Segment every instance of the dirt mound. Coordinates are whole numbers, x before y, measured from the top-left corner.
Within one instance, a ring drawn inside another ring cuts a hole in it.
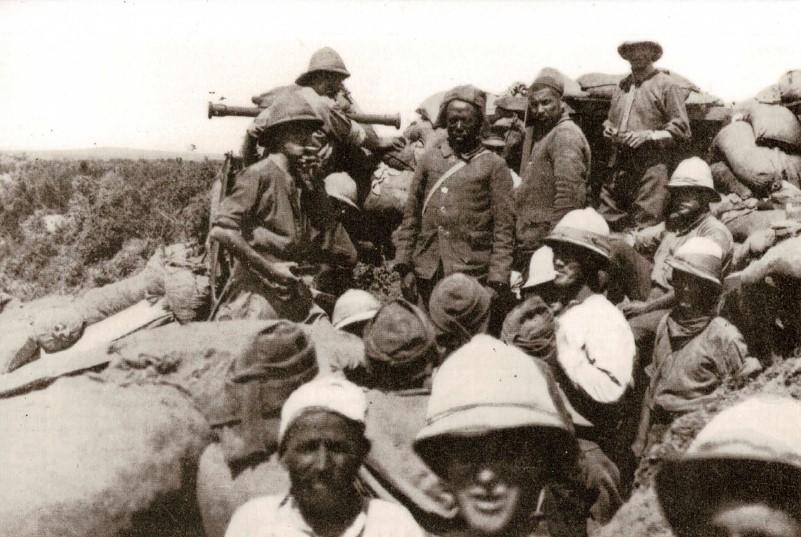
[[[677,456],[684,452],[701,429],[719,412],[757,393],[769,393],[801,399],[801,357],[796,357],[770,367],[757,377],[749,381],[732,382],[721,389],[718,398],[702,409],[681,417],[673,423],[660,444],[655,445],[643,459],[637,472],[636,484],[637,490],[621,508],[612,520],[597,533],[595,537],[615,537],[623,535],[673,536],[661,514],[653,487],[653,479],[663,460]]]

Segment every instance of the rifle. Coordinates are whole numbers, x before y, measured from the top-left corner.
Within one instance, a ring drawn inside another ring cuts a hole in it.
[[[264,109],[260,107],[232,106],[219,103],[208,102],[208,118],[232,116],[245,117],[256,117]],[[400,114],[389,114],[385,115],[377,114],[366,114],[346,112],[347,117],[358,123],[385,125],[394,127],[400,130],[401,122]]]
[[[212,301],[212,313],[216,310],[225,284],[230,271],[228,260],[218,241],[209,239],[209,277]],[[233,156],[233,152],[228,151],[225,155],[224,162],[219,174],[219,192],[215,193],[212,187],[212,195],[217,194],[211,201],[213,208],[209,224],[209,233],[213,224],[213,218],[220,204],[230,191],[236,173],[242,169],[242,160]]]

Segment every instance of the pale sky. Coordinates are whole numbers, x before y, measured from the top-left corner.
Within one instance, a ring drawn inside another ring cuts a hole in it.
[[[57,2],[0,0],[0,148],[27,149],[85,148],[95,145],[183,151],[194,143],[200,152],[218,153],[238,148],[248,120],[241,118],[205,118],[206,102],[224,95],[228,104],[250,105],[250,96],[293,81],[306,68],[310,54],[323,45],[338,49],[353,76],[346,83],[363,110],[373,113],[401,113],[406,122],[414,117],[413,110],[428,95],[461,83],[472,83],[490,91],[500,91],[515,80],[530,82],[541,67],[552,66],[574,77],[587,72],[626,72],[628,65],[616,54],[616,46],[625,39],[646,38],[661,41],[666,53],[657,65],[680,73],[727,102],[749,97],[790,69],[801,68],[801,1],[748,2],[522,1],[365,2],[217,2],[67,1]]]

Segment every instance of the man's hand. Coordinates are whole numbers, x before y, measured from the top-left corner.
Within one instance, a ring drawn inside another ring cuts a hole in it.
[[[403,297],[408,301],[412,303],[417,303],[418,294],[416,282],[416,276],[414,271],[410,271],[401,277],[401,292]]]
[[[641,131],[629,131],[622,136],[622,142],[626,145],[633,149],[637,149],[645,143],[652,140],[652,131],[648,130],[643,130]]]
[[[287,286],[297,281],[298,277],[292,272],[292,268],[297,266],[297,264],[293,262],[277,262],[275,263],[270,263],[269,273],[271,277],[275,278],[276,282],[283,286]]]
[[[612,140],[617,137],[618,133],[617,129],[608,125],[604,126],[603,134],[604,138],[611,140]]]
[[[383,137],[379,139],[378,146],[378,150],[391,151],[401,151],[405,148],[406,144],[406,140],[402,137]]]
[[[647,313],[650,311],[650,307],[649,303],[642,301],[630,301],[619,304],[618,307],[627,319],[633,317]]]

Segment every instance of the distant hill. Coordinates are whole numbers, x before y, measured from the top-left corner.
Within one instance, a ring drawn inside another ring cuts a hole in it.
[[[151,160],[181,158],[185,160],[201,161],[207,158],[211,160],[222,160],[224,155],[193,152],[180,152],[144,149],[109,147],[92,147],[94,148],[57,150],[8,150],[0,149],[0,153],[15,154],[24,154],[31,158],[45,160],[102,160],[119,159],[136,160],[140,159]]]

